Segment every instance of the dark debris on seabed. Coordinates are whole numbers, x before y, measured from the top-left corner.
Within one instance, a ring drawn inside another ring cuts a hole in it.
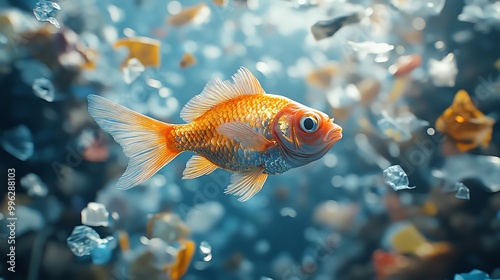
[[[9,195],[5,191],[1,202],[0,279],[277,279],[399,280],[488,279],[500,278],[500,110],[500,2],[491,0],[377,1],[280,0],[272,1],[190,1],[133,0],[121,1],[62,1],[9,0],[0,3],[0,144],[0,171],[6,183],[9,169],[15,169],[16,189],[15,273],[9,270]],[[130,108],[166,122],[180,123],[179,110],[211,77],[227,78],[241,65],[255,72],[267,92],[284,95],[332,115],[343,128],[344,138],[320,161],[272,178],[259,194],[244,204],[222,192],[231,175],[223,170],[196,180],[180,180],[188,155],[181,156],[140,187],[123,191],[113,185],[126,168],[127,158],[109,135],[99,129],[87,112],[87,94],[104,95]]]

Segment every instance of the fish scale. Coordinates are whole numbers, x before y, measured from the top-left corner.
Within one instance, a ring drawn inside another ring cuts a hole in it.
[[[191,123],[175,126],[171,132],[176,140],[172,143],[179,151],[191,151],[205,157],[213,163],[225,169],[236,171],[247,170],[249,166],[275,166],[275,164],[265,163],[268,161],[278,161],[280,151],[276,150],[269,152],[261,152],[242,147],[240,143],[234,140],[218,134],[216,130],[220,124],[230,122],[244,122],[271,141],[271,129],[270,125],[273,117],[284,107],[293,101],[283,97],[271,95],[245,95],[234,100],[230,100],[215,107]],[[277,172],[274,168],[265,172],[273,173]],[[242,158],[241,154],[245,154]]]

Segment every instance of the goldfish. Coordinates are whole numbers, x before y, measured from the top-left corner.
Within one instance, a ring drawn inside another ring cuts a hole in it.
[[[165,123],[140,114],[97,95],[88,95],[89,112],[99,126],[110,134],[122,146],[124,153],[130,160],[124,173],[118,180],[117,185],[118,189],[129,189],[147,180],[182,152],[196,153],[189,159],[183,172],[183,179],[192,179],[209,174],[219,168],[233,172],[224,193],[239,196],[239,201],[246,201],[261,190],[268,176],[282,173],[294,168],[302,166],[317,160],[324,156],[336,142],[342,138],[342,128],[326,114],[285,97],[266,93],[255,76],[247,68],[242,67],[232,76],[233,82],[215,79],[208,82],[201,93],[193,97],[181,110],[180,117],[187,123],[183,124]]]

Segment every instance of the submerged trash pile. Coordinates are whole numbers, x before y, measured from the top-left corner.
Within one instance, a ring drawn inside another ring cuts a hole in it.
[[[500,8],[498,0],[445,1],[299,0],[203,0],[54,1],[10,0],[0,2],[0,81],[4,97],[0,105],[0,167],[10,182],[1,203],[0,222],[2,229],[0,251],[8,260],[0,265],[0,275],[6,279],[355,279],[500,279],[500,131],[498,123],[500,115]],[[92,93],[165,123],[185,123],[179,116],[182,106],[202,91],[206,82],[212,79],[226,80],[241,67],[249,68],[267,92],[281,95],[328,114],[343,128],[343,138],[319,160],[268,179],[264,188],[244,203],[223,191],[231,183],[231,173],[220,169],[190,181],[181,179],[190,154],[184,154],[137,187],[126,190],[116,189],[116,182],[128,165],[127,153],[89,116],[87,98]]]

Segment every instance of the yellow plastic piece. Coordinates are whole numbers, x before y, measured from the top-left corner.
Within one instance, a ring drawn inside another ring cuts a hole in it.
[[[185,53],[182,58],[179,64],[179,66],[182,68],[186,68],[195,65],[197,62],[196,58],[190,53]]]
[[[408,253],[415,254],[419,248],[429,243],[425,238],[416,228],[412,223],[402,229],[394,235],[391,241],[392,245],[396,252],[401,254]]]
[[[144,66],[148,66],[159,67],[161,62],[161,57],[160,48],[161,44],[159,40],[154,39],[146,37],[135,37],[131,38],[126,38],[117,40],[113,47],[116,49],[123,46],[128,48],[129,52],[128,56],[122,64],[120,68],[124,68],[126,65],[128,60],[132,58],[137,58]]]

